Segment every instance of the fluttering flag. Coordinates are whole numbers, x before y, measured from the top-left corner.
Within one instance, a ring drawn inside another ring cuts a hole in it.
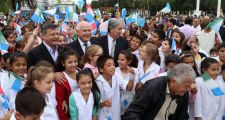
[[[16,11],[20,10],[19,9],[19,3],[17,1],[16,6]]]
[[[0,88],[0,104],[5,110],[6,111],[10,110],[10,106],[9,101],[7,97],[4,93],[1,87]]]
[[[20,14],[21,12],[21,8],[20,10],[21,6],[20,8],[18,1],[16,4],[16,11],[12,13],[12,16],[15,16]]]
[[[217,18],[207,26],[210,27],[214,32],[218,33],[220,29],[220,28],[223,24],[223,19],[220,17]]]
[[[128,24],[132,23],[136,23],[138,18],[138,13],[137,12],[130,14],[126,19],[126,23]]]
[[[15,81],[13,83],[12,85],[11,88],[12,89],[15,91],[20,91],[22,88],[22,78],[19,76],[13,73],[10,73],[14,76],[10,78]]]
[[[171,12],[171,8],[169,3],[165,4],[167,5],[159,12],[166,13],[167,13]]]
[[[127,13],[126,8],[123,8],[122,11],[121,18],[124,19],[125,19]]]
[[[91,25],[92,27],[92,35],[95,36],[97,32],[97,27],[96,23],[94,19],[94,12],[91,7],[91,4],[92,0],[86,0],[87,6],[87,12],[84,17]]]
[[[9,45],[7,41],[3,35],[1,31],[0,32],[0,50],[2,51],[3,50],[7,51],[9,47]]]
[[[66,16],[64,20],[66,22],[78,22],[79,21],[78,14],[74,12],[73,11],[73,7],[71,6],[66,6],[65,8]]]
[[[224,93],[219,86],[217,82],[210,77],[207,73],[204,73],[202,76],[203,79],[205,84],[206,84],[206,85],[211,91],[214,96],[220,96],[224,95]]]
[[[102,35],[107,35],[108,31],[108,20],[100,24],[99,28],[100,32],[101,35],[104,36]]]
[[[84,1],[82,0],[75,0],[75,2],[79,9],[82,9],[84,4]]]
[[[53,16],[54,16],[56,12],[56,8],[52,9],[43,11],[43,13]]]
[[[96,16],[98,19],[102,17],[101,13],[99,9],[95,9],[94,12],[96,15]]]
[[[145,22],[145,18],[138,17],[137,21],[137,25],[141,27],[144,27]]]
[[[33,22],[41,23],[42,24],[45,20],[40,9],[39,10],[38,6],[35,12],[31,18],[31,20],[35,21]]]
[[[60,27],[60,32],[64,33],[68,33],[67,32],[69,28],[69,25],[67,23],[63,22],[62,23]]]
[[[174,38],[172,38],[172,43],[171,48],[172,52],[174,49],[176,51],[177,50],[176,45],[177,47],[176,42]]]

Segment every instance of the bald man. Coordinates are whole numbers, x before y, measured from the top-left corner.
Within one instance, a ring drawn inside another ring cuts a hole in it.
[[[85,53],[85,49],[91,45],[95,43],[94,40],[91,39],[92,35],[92,29],[91,24],[85,21],[81,21],[81,22],[77,24],[76,28],[77,34],[78,35],[77,40],[74,41],[69,44],[69,46],[73,48],[79,55],[80,57],[84,55]]]

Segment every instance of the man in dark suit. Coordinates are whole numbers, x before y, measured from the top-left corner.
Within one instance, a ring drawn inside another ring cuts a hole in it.
[[[79,55],[80,57],[84,55],[85,53],[85,49],[91,45],[95,43],[94,42],[91,38],[92,34],[92,29],[91,24],[85,21],[81,21],[83,22],[78,23],[76,27],[77,33],[77,40],[74,41],[69,44],[69,46],[73,48]]]
[[[120,51],[128,49],[128,41],[124,39],[121,37],[120,36],[122,32],[123,25],[122,21],[118,19],[113,18],[109,20],[108,25],[108,35],[96,38],[95,37],[96,44],[100,45],[103,49],[103,53],[106,54],[111,55],[113,57],[116,64],[117,66],[117,62],[118,56]]]
[[[171,70],[170,70],[167,76],[159,77],[148,81],[143,85],[141,90],[137,95],[133,102],[134,103],[131,103],[127,110],[124,114],[123,116],[123,120],[178,120],[188,120],[189,118],[188,111],[188,107],[189,101],[188,103],[189,94],[188,92],[193,84],[196,77],[196,76],[195,72],[191,66],[183,63],[177,65]]]
[[[58,35],[59,33],[58,28],[55,24],[49,23],[47,23],[43,25],[41,29],[41,37],[43,41],[41,44],[34,48],[30,51],[28,53],[28,67],[35,65],[38,61],[43,60],[45,60],[52,64],[56,69],[56,63],[55,63],[57,59],[59,53],[59,49],[57,45],[58,45]]]

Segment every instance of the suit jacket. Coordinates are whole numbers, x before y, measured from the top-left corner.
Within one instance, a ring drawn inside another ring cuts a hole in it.
[[[168,81],[168,78],[165,76],[161,77],[159,77],[148,81],[144,84],[141,90],[137,95],[133,102],[128,108],[126,112],[125,112],[123,116],[123,120],[154,120],[154,119],[162,106],[164,104],[166,97],[166,89]],[[183,96],[178,96],[174,97],[176,98],[177,107],[174,114],[173,115],[169,115],[168,120],[188,120],[189,117],[188,112],[188,92]]]
[[[116,44],[114,54],[114,61],[117,67],[118,63],[117,65],[118,56],[120,51],[125,50],[129,48],[128,41],[120,37],[121,38],[116,39]],[[103,53],[109,55],[108,40],[107,34],[106,36],[102,36],[97,38],[95,38],[96,44],[97,44],[103,48]]]
[[[84,55],[84,53],[80,44],[78,40],[78,39],[74,41],[69,44],[68,45],[76,51],[80,57]],[[90,41],[91,45],[94,44],[95,44],[95,42],[91,37]]]
[[[60,120],[69,120],[70,117],[69,112],[66,114],[65,113],[64,109],[63,111],[62,108],[62,104],[65,99],[66,102],[68,106],[69,104],[69,97],[72,92],[71,91],[71,90],[68,80],[62,84],[58,84],[56,81],[56,95],[57,105],[56,107]]]
[[[57,72],[56,68],[56,64],[52,58],[51,55],[46,47],[43,42],[41,44],[34,48],[30,51],[29,50],[28,57],[28,67],[35,65],[38,61],[43,60],[45,60],[51,63],[54,67]],[[58,52],[60,52],[60,48],[58,48]]]

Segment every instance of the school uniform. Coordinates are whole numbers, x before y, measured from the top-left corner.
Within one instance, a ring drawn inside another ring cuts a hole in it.
[[[193,104],[189,104],[189,115],[191,120],[194,120],[194,117],[200,117],[201,119],[202,120],[222,120],[222,118],[225,106],[225,96],[214,96],[210,89],[206,86],[202,77],[198,77],[195,82],[196,82],[197,91],[196,96],[196,98]],[[224,89],[224,85],[222,84],[221,83],[219,79],[221,78],[217,77],[216,82],[223,91]]]
[[[69,99],[69,104],[71,120],[92,120],[92,116],[95,115],[97,115],[98,110],[99,109],[94,107],[94,97],[92,92],[89,93],[89,96],[87,101],[85,101],[85,100],[81,93],[80,89],[79,89],[75,91],[74,91],[71,95]],[[100,99],[98,100],[99,102],[99,106],[100,104]]]
[[[120,97],[121,104],[121,114],[124,114],[125,111],[129,106],[133,100],[133,99],[135,92],[135,87],[134,88],[133,86],[132,91],[127,91],[121,90],[120,92],[121,96],[120,94],[121,98]],[[119,67],[117,67],[115,71],[116,74],[117,72],[118,76],[119,74],[122,79],[128,82],[129,82],[130,78],[130,73],[123,73]],[[137,74],[137,71],[135,70],[136,71],[135,74]],[[137,85],[133,85],[135,86]]]
[[[122,80],[124,79],[119,76],[116,72],[115,75],[112,76],[112,86],[110,86],[108,82],[107,82],[101,74],[96,80],[96,82],[99,88],[101,96],[101,102],[102,102],[108,99],[112,99],[112,106],[110,108],[106,107],[101,108],[99,113],[98,120],[104,120],[109,118],[110,116],[111,118],[111,120],[119,120],[121,119],[120,114],[120,104],[121,106],[120,97],[120,89],[123,89],[125,92],[128,82],[129,81]]]
[[[64,100],[65,100],[68,105],[69,103],[69,97],[73,91],[77,90],[78,88],[76,80],[73,79],[68,75],[64,72],[63,73],[64,75],[67,80],[67,81],[62,84],[60,84],[56,83],[56,94],[57,106],[56,106],[58,114],[59,114],[59,118],[63,120],[69,120],[70,117],[68,112],[66,115],[65,112],[66,111],[62,110],[62,104]]]
[[[135,50],[137,51],[131,52],[131,53],[135,55],[140,63],[141,60],[142,62],[142,60],[139,53],[139,49]]]
[[[223,84],[224,87],[225,85],[225,80],[224,80],[222,75],[218,76],[218,79],[221,84]],[[225,107],[224,109],[223,116],[223,120],[225,119]],[[222,91],[225,92],[225,87],[224,88],[223,86]]]
[[[40,119],[43,120],[59,120],[58,116],[57,115],[56,109],[52,102],[51,98],[49,94],[47,94],[44,96],[46,103],[46,107],[45,105],[44,111],[41,116]]]
[[[9,106],[11,109],[15,109],[15,99],[18,92],[20,90],[24,87],[25,81],[22,80],[20,86],[17,86],[20,88],[17,88],[18,90],[13,89],[12,87],[14,83],[14,82],[16,79],[16,77],[10,72],[4,71],[6,72],[0,72],[0,86],[2,90],[6,97],[7,97]],[[0,106],[0,117],[2,117],[9,111],[5,109],[4,110],[3,106]]]
[[[139,81],[141,78],[141,82],[144,84],[146,81],[157,77],[160,71],[160,66],[158,65],[154,62],[152,62],[152,63],[149,68],[148,68],[146,72],[144,72],[144,61],[142,61],[138,63],[138,69],[137,67],[138,71],[138,75]]]

